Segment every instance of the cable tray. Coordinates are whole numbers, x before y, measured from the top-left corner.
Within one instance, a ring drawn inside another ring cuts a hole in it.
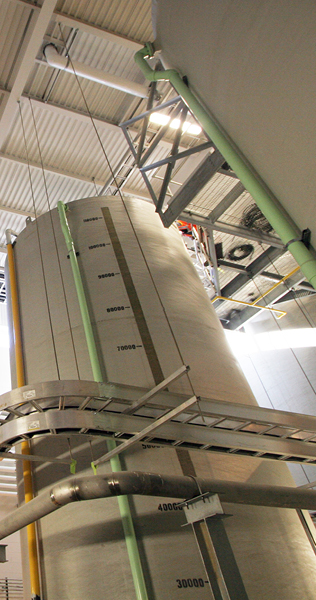
[[[152,435],[138,436],[143,443],[219,453],[232,454],[284,461],[316,464],[316,417],[205,398],[198,398],[196,404],[188,405],[189,396],[172,393],[161,389],[153,395],[151,390],[111,383],[99,383],[84,381],[57,381],[38,384],[17,389],[0,396],[0,451],[4,452],[19,441],[40,434],[81,433],[111,437],[119,441],[126,441],[150,428]],[[168,413],[181,405],[187,408],[169,421]],[[158,429],[152,426],[159,419],[162,423]],[[145,397],[149,399],[144,403],[139,401]],[[166,414],[166,420],[161,419]]]

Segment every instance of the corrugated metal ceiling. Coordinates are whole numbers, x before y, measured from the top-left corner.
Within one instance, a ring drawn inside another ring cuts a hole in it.
[[[57,10],[69,15],[79,18],[97,26],[108,29],[142,42],[145,42],[152,39],[151,10],[151,0],[139,0],[136,2],[133,0],[121,0],[118,2],[115,0],[104,2],[104,0],[95,0],[92,2],[73,0],[60,0],[57,4]]]
[[[19,231],[25,226],[25,216],[7,210],[41,214],[61,200],[68,202],[79,197],[94,196],[106,184],[113,183],[105,152],[120,185],[126,185],[128,192],[148,196],[148,191],[140,173],[136,168],[121,130],[116,125],[145,111],[147,100],[84,79],[48,66],[43,55],[43,46],[54,41],[59,52],[65,54],[65,44],[71,59],[148,87],[134,60],[134,48],[126,43],[122,45],[120,36],[142,43],[153,39],[150,0],[58,0],[54,12],[48,20],[45,37],[37,40],[37,50],[29,72],[23,75],[19,67],[28,47],[39,10],[34,6],[12,0],[0,0],[0,129],[1,116],[13,86],[26,74],[21,109],[27,146],[24,139],[20,114],[17,104],[11,116],[9,135],[0,148],[0,251],[5,242],[5,229],[9,228]],[[207,218],[211,212],[236,184],[237,180],[218,172],[189,204],[188,209],[200,217]],[[246,191],[220,218],[225,223],[239,225],[243,212],[254,202]],[[168,192],[175,193],[195,163],[191,157],[176,164]],[[157,147],[150,158],[151,163],[169,156],[175,132],[170,130],[163,143]],[[248,241],[240,237],[214,232],[215,243],[222,242],[224,258],[231,247]],[[160,82],[155,102],[162,102],[175,94],[168,83]],[[158,195],[165,167],[147,173],[154,189]],[[182,151],[206,140],[203,135],[193,137],[187,134],[182,137]],[[219,274],[222,288],[237,275],[234,271],[222,267]],[[246,266],[263,252],[266,247],[251,241],[254,248],[253,255],[238,263]],[[291,271],[293,261],[287,253],[280,263],[281,274]],[[251,281],[240,293],[241,300],[256,292]],[[146,142],[147,147],[158,128],[151,123]],[[141,122],[129,129],[133,139],[140,133]],[[256,284],[264,290],[271,282],[257,277]],[[100,29],[87,31],[82,29],[80,21]],[[59,14],[78,19],[65,24]],[[102,36],[102,31],[118,34],[116,38]],[[94,117],[100,141],[97,136],[90,115]],[[6,256],[0,252],[0,266]],[[45,169],[45,181],[41,167],[42,161]]]

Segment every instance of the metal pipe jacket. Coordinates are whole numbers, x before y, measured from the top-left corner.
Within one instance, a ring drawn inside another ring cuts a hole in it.
[[[53,487],[50,492],[42,493],[31,501],[17,509],[7,517],[0,521],[0,540],[63,506],[72,502],[132,494],[174,498],[181,499],[190,499],[206,492],[217,493],[222,502],[274,507],[316,510],[316,492],[308,489],[275,486],[257,485],[230,481],[212,480],[182,476],[170,476],[158,474],[135,472],[116,472],[104,476],[76,477],[63,481]]]

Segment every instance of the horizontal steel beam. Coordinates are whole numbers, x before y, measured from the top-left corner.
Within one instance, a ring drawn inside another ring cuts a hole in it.
[[[50,166],[45,164],[44,166],[44,170],[51,173],[72,179],[89,183],[94,184],[98,186],[103,187],[104,181],[99,180],[95,180],[91,177],[86,177],[76,173],[74,173]],[[43,168],[41,163],[32,160],[26,161],[28,160],[4,152],[0,152],[0,159],[2,159],[21,164],[29,166],[33,168],[42,170]]]
[[[283,247],[282,249],[271,247],[265,251],[256,259],[249,264],[247,269],[247,273],[240,273],[222,289],[222,295],[226,297],[233,297],[236,292],[243,288],[243,287],[249,283],[249,275],[253,277],[257,276],[274,262],[278,258],[284,253],[285,249]]]
[[[206,142],[203,144],[198,145],[200,146],[195,146],[177,154],[165,158],[149,165],[144,166],[139,169],[142,173],[158,168],[167,164],[171,164],[176,162],[176,161],[181,159],[186,158],[196,153],[201,152],[213,146],[212,142]]]
[[[181,96],[175,96],[169,100],[157,106],[153,107],[134,117],[128,120],[121,123],[119,127],[125,128],[129,127],[137,122],[144,119],[144,118],[148,117],[154,112],[160,111],[173,106],[175,104],[180,102],[181,100]]]
[[[57,22],[79,30],[104,40],[105,41],[109,41],[120,45],[130,49],[133,53],[136,52],[144,46],[140,41],[124,36],[108,29],[102,28],[96,25],[93,25],[81,19],[64,14],[58,10],[54,10],[53,16]]]
[[[293,287],[298,286],[298,288],[304,277],[300,270],[282,283],[275,288],[260,300],[261,305],[263,303],[267,306],[272,306],[284,297],[286,297]],[[258,313],[258,308],[249,306],[242,311],[234,316],[225,326],[225,328],[234,330],[240,328],[248,321],[255,317]],[[311,289],[307,291],[315,292],[314,288],[311,285]]]
[[[1,204],[0,205],[0,211],[8,212],[14,214],[20,215],[24,217],[28,217],[35,218],[35,213],[33,212],[22,210],[8,206]]]
[[[0,148],[2,148],[7,139],[18,108],[18,102],[34,65],[34,61],[53,13],[57,0],[43,0],[40,11],[31,11],[30,16],[30,21],[26,33],[26,42],[20,49],[18,57],[18,67],[16,70],[14,82],[9,95],[4,99],[0,121]]]
[[[143,47],[142,42],[108,29],[102,28],[96,25],[94,25],[81,19],[70,16],[59,11],[55,10],[53,14],[53,17],[56,21],[64,24],[104,40],[107,41],[111,41],[122,46],[129,48],[134,52],[135,52]],[[41,7],[36,3],[29,0],[11,0],[11,1],[26,7],[28,7],[35,12],[39,11]]]
[[[229,207],[236,201],[245,190],[245,188],[241,182],[239,181],[225,196],[217,205],[212,211],[207,218],[214,224],[222,214],[224,214]]]
[[[74,118],[77,121],[92,125],[92,121],[99,126],[103,128],[117,133],[119,137],[122,137],[122,131],[118,124],[101,118],[100,116],[90,115],[86,112],[64,106],[59,105],[49,101],[45,102],[37,98],[24,94],[20,98],[21,103],[28,104],[31,100],[32,105],[41,109],[63,116]],[[37,61],[46,66],[47,66],[47,61]]]
[[[248,240],[254,241],[278,248],[284,248],[284,245],[280,239],[276,237],[242,227],[218,221],[216,223],[212,223],[209,219],[185,209],[180,216],[181,219],[187,222],[204,227],[210,230],[217,231]]]

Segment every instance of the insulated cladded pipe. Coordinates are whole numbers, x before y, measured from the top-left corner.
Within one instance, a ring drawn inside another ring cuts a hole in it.
[[[310,489],[263,485],[257,485],[232,481],[217,480],[137,472],[120,471],[101,476],[77,477],[65,480],[54,486],[50,491],[41,493],[29,503],[18,508],[4,519],[0,521],[0,540],[15,532],[34,520],[39,519],[70,503],[116,496],[123,497],[130,495],[140,495],[171,498],[188,500],[205,493],[218,494],[221,502],[271,507],[316,510],[316,492]]]

